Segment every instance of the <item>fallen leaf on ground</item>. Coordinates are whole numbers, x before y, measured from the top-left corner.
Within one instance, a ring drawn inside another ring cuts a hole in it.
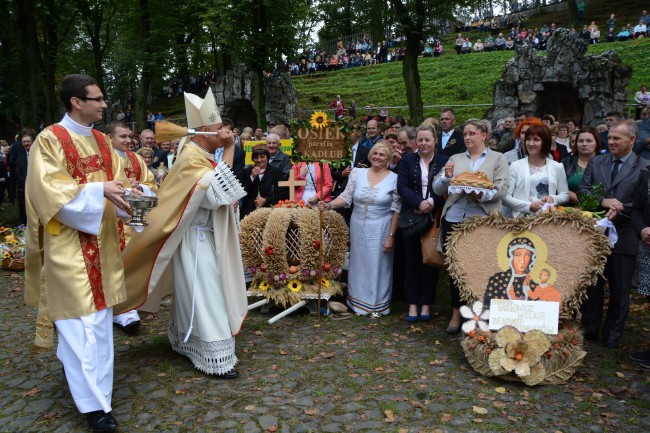
[[[382,367],[378,367],[373,370],[376,372],[383,372],[384,370],[384,368]]]
[[[281,349],[280,351],[279,349],[279,354],[282,355],[286,355],[289,353],[286,351]]]
[[[476,406],[473,406],[473,412],[479,414],[487,414],[488,412],[488,410],[484,408]]]
[[[507,419],[512,422],[517,422],[520,420],[517,417],[513,416],[508,416]]]
[[[393,412],[390,410],[385,410],[384,413],[386,417],[384,421],[387,422],[394,422],[395,420]]]
[[[624,373],[620,372],[616,372],[616,374],[615,372],[616,376],[620,378],[624,378],[625,377]]]
[[[307,409],[303,412],[307,415],[308,415],[312,416],[318,414],[318,410],[314,409]]]
[[[272,425],[267,428],[267,431],[273,433],[278,431],[278,427],[276,425]]]
[[[33,387],[33,388],[23,394],[22,397],[31,397],[38,393],[41,390],[37,387]]]
[[[483,419],[479,418],[475,418],[474,417],[473,422],[478,423],[483,423]]]
[[[255,405],[254,405],[250,404],[252,405],[248,405],[243,408],[247,411],[251,411],[255,409]]]
[[[451,414],[443,414],[441,417],[441,422],[445,423],[449,422],[453,418]]]
[[[508,391],[503,387],[498,387],[494,389],[496,390],[495,391],[500,394],[504,394]]]
[[[183,389],[179,389],[175,391],[175,394],[178,395],[183,395],[187,394],[187,391]]]
[[[398,433],[408,433],[408,429],[404,428],[400,428],[398,431]]]

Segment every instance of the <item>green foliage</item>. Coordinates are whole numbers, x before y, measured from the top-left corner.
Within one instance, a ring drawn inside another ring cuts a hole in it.
[[[581,210],[586,211],[595,212],[601,210],[601,203],[606,194],[605,186],[601,183],[597,183],[591,186],[590,190],[585,193],[579,195],[579,206]]]

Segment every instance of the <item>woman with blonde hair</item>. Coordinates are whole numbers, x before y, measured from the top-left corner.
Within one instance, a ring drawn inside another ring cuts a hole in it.
[[[400,208],[400,200],[397,190],[397,175],[389,170],[390,158],[393,150],[381,139],[371,149],[368,156],[371,166],[367,168],[353,168],[349,176],[347,186],[344,192],[331,202],[319,201],[318,206],[319,210],[329,210],[354,205],[350,222],[350,255],[348,275],[348,306],[360,315],[369,315],[374,318],[389,314],[391,305],[394,239]]]

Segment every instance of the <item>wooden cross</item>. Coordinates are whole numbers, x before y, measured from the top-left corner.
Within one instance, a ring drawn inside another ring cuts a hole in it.
[[[295,197],[295,188],[298,186],[305,186],[307,181],[301,180],[295,180],[295,174],[292,168],[289,173],[289,181],[282,181],[278,182],[278,187],[285,187],[285,186],[289,187],[290,201],[293,202]]]

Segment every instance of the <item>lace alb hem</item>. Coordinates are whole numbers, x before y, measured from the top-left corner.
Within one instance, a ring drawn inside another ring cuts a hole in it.
[[[168,336],[173,350],[180,354],[189,358],[197,369],[205,373],[210,375],[214,374],[218,375],[227,373],[234,368],[238,361],[235,352],[235,338],[232,337],[228,339],[209,342],[203,341],[196,335],[191,335],[186,343],[182,342],[186,334],[178,330],[173,319],[169,325]]]

